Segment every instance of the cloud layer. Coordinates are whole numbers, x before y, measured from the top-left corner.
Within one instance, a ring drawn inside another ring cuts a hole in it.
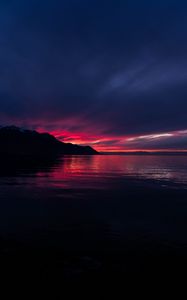
[[[62,1],[54,0],[35,0],[25,1],[7,0],[0,3],[0,116],[1,124],[15,124],[52,132],[58,137],[67,141],[93,144],[99,149],[187,149],[187,82],[187,25],[186,20],[187,6],[186,1],[176,0],[155,1],[141,0],[128,1],[116,0],[66,0]]]

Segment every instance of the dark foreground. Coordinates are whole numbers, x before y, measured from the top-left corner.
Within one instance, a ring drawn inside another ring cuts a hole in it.
[[[149,282],[155,283],[164,280],[185,279],[187,260],[186,235],[187,225],[186,217],[187,205],[186,201],[187,191],[173,190],[166,190],[150,187],[149,188],[128,186],[126,190],[114,195],[105,191],[90,191],[84,199],[80,196],[79,202],[71,197],[70,198],[68,190],[64,196],[64,203],[59,205],[57,195],[52,192],[48,196],[47,203],[53,196],[55,202],[61,209],[54,220],[48,219],[49,228],[29,229],[23,230],[22,235],[17,238],[1,237],[1,273],[4,280],[15,282],[38,284],[48,284],[60,287],[77,284],[90,285],[95,289],[100,284],[102,288],[107,284],[127,286],[131,283],[135,285],[143,281],[145,285]],[[170,213],[171,206],[175,206],[176,201],[178,206],[177,219],[175,214]],[[101,209],[100,214],[105,216],[104,220],[98,214],[95,199],[100,202]],[[76,190],[78,195],[81,191]],[[126,199],[130,200],[127,205]]]

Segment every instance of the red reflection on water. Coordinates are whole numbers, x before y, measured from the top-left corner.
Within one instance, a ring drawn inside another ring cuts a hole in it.
[[[40,185],[45,185],[63,188],[79,188],[102,187],[102,185],[106,187],[107,181],[111,178],[117,178],[117,180],[121,180],[127,178],[162,181],[169,182],[182,182],[187,183],[187,176],[186,172],[187,166],[187,161],[185,157],[159,156],[140,156],[134,155],[130,156],[116,155],[102,155],[100,156],[66,156],[61,159],[58,164],[51,168],[50,172],[43,172],[41,171],[37,173],[38,183]]]

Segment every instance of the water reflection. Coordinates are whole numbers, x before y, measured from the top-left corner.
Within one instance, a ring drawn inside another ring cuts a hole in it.
[[[54,187],[83,188],[106,187],[105,184],[107,184],[109,179],[114,178],[118,180],[126,179],[151,180],[159,182],[159,181],[167,183],[179,183],[187,186],[187,158],[184,156],[133,156],[121,156],[111,155],[106,156],[71,156],[57,157],[46,160],[43,159],[26,161],[22,160],[5,162],[1,161],[0,176],[0,184],[8,182],[12,184],[16,182],[32,185]]]
[[[66,157],[61,160],[61,164],[54,168],[50,174],[53,179],[58,181],[63,180],[71,181],[75,184],[76,180],[80,183],[94,183],[99,184],[99,182],[103,182],[109,178],[125,179],[126,178],[162,181],[173,183],[182,183],[187,185],[187,157],[155,156],[94,156],[90,157],[86,156],[82,157],[75,157]]]
[[[114,156],[71,156],[57,157],[48,161],[43,160],[8,162],[1,162],[0,175],[0,235],[8,239],[14,238],[23,242],[38,245],[38,243],[47,248],[49,244],[73,250],[87,247],[92,249],[97,243],[102,249],[101,240],[116,245],[116,240],[123,241],[136,240],[139,235],[140,242],[156,240],[160,243],[167,241],[171,242],[180,240],[186,242],[186,190],[181,190],[187,188],[187,157],[155,156]],[[157,185],[165,187],[157,189]],[[152,184],[157,184],[153,188]],[[173,187],[178,188],[173,191]]]
[[[63,161],[59,161],[59,157],[53,156],[55,157],[41,158],[43,157],[37,158],[9,158],[5,157],[0,159],[0,177],[4,177],[25,176],[32,176],[36,175],[40,171],[48,173],[55,167],[59,166],[59,162],[61,166]]]

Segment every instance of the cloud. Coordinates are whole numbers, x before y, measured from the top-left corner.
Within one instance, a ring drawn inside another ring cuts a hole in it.
[[[89,0],[63,0],[44,0],[18,1],[0,1],[0,115],[1,123],[6,124],[13,123],[58,133],[59,136],[64,136],[63,132],[70,135],[70,140],[77,140],[92,143],[99,141],[100,145],[117,147],[117,143],[124,138],[134,136],[148,135],[183,130],[187,128],[187,81],[187,45],[186,36],[187,32],[186,15],[187,4],[183,1],[170,0],[162,1],[155,1]],[[181,136],[168,139],[167,147],[185,147],[185,140]],[[147,142],[138,140],[133,147],[148,147]],[[149,147],[163,147],[163,141],[159,140]]]

